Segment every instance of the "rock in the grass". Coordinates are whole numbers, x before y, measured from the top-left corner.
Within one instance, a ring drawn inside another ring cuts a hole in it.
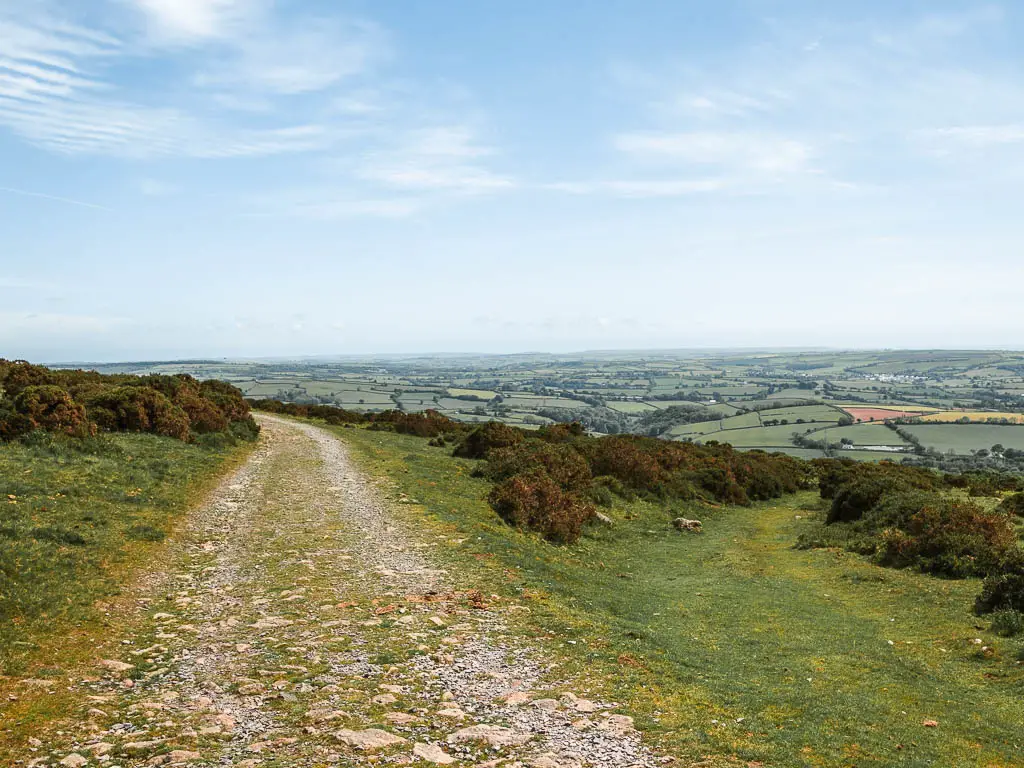
[[[113,749],[114,745],[108,742],[100,742],[90,746],[89,748],[96,757],[101,757],[110,753]]]
[[[201,753],[195,751],[183,750],[172,750],[169,754],[171,764],[181,764],[202,759]]]
[[[455,758],[447,753],[437,745],[422,743],[416,743],[413,748],[413,755],[429,762],[440,765],[448,765],[455,762]]]
[[[123,675],[135,668],[134,665],[116,660],[107,659],[100,662],[99,666],[117,675]]]
[[[531,737],[527,734],[518,733],[509,728],[490,725],[473,725],[459,730],[449,735],[448,739],[449,743],[455,743],[471,741],[482,741],[494,747],[499,748],[507,746],[518,746],[526,743]]]
[[[578,699],[573,703],[573,708],[577,711],[583,713],[591,713],[596,712],[600,709],[594,702],[584,699]]]
[[[597,725],[598,729],[615,735],[626,735],[635,731],[634,722],[633,718],[627,715],[613,714],[600,721]]]
[[[346,730],[340,730],[334,734],[335,738],[348,745],[365,751],[371,751],[395,745],[406,743],[406,739],[380,729],[367,729],[362,731]]]
[[[371,700],[373,703],[384,706],[395,703],[397,699],[393,694],[387,693],[374,696]]]
[[[673,525],[677,530],[698,533],[702,532],[702,522],[698,520],[692,520],[682,517],[673,520]]]
[[[549,753],[533,759],[529,763],[530,768],[561,768],[560,764],[553,753]]]
[[[421,722],[422,718],[408,713],[400,712],[392,712],[384,716],[388,721],[398,725],[406,725],[418,722]]]
[[[126,743],[121,747],[125,752],[132,753],[142,753],[150,751],[164,742],[163,738],[154,740],[150,740]]]
[[[306,712],[306,718],[315,723],[322,723],[340,719],[346,719],[350,717],[349,713],[341,710],[317,709],[313,709]]]
[[[466,713],[460,708],[456,706],[440,710],[437,713],[438,716],[452,719],[461,720],[466,717]]]
[[[504,695],[503,700],[510,705],[522,705],[530,702],[532,698],[531,695],[525,692],[515,691]]]
[[[65,766],[65,768],[80,768],[88,763],[87,759],[81,755],[76,753],[71,753],[60,761],[60,765]]]
[[[531,702],[533,707],[546,711],[553,711],[558,709],[559,704],[557,700],[553,699],[538,699]]]

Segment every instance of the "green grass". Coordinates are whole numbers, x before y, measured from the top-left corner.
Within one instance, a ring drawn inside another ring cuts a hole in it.
[[[715,440],[724,443],[728,443],[739,448],[758,448],[776,446],[787,446],[792,445],[792,433],[797,432],[803,433],[814,426],[790,424],[768,427],[758,427],[730,430],[705,436],[702,441]]]
[[[454,556],[462,568],[479,568],[480,587],[529,598],[531,631],[560,655],[563,667],[582,673],[636,711],[649,739],[684,759],[707,759],[706,765],[742,765],[755,760],[771,766],[1020,766],[1021,762],[1020,700],[1024,677],[1016,660],[1021,643],[994,637],[969,613],[978,582],[940,580],[914,573],[882,569],[851,553],[795,550],[796,535],[814,527],[819,502],[811,493],[749,508],[686,509],[639,502],[613,508],[614,527],[594,529],[576,547],[558,548],[501,524],[483,500],[488,484],[470,476],[472,463],[455,459],[415,438],[358,430],[337,430],[371,471],[384,473],[423,507],[405,507],[406,514],[424,516],[423,525],[448,525],[462,537]],[[669,523],[680,512],[705,520],[704,535],[681,535]],[[987,659],[973,639],[997,650]],[[938,728],[924,727],[924,720],[937,720]]]
[[[196,493],[207,486],[233,460],[247,452],[245,447],[216,450],[156,436],[119,434],[82,442],[33,436],[32,444],[12,443],[0,444],[0,639],[0,669],[14,673],[32,658],[36,645],[77,622],[97,616],[96,604],[117,594],[129,568],[142,561],[169,532]]]
[[[760,412],[762,420],[786,419],[792,424],[798,419],[802,419],[806,422],[837,422],[844,414],[837,409],[827,405],[811,405],[765,410]]]
[[[628,414],[640,414],[658,409],[654,406],[645,402],[625,401],[608,401],[606,406],[614,410]]]
[[[990,449],[993,444],[1001,444],[1007,448],[1024,449],[1024,426],[1017,425],[949,424],[923,424],[906,427],[909,432],[919,438],[925,446],[943,452],[952,451],[959,454],[968,454],[973,449]]]
[[[838,443],[844,438],[852,439],[855,445],[870,446],[879,445],[906,446],[910,445],[896,432],[888,428],[881,423],[873,424],[858,424],[845,427],[828,428],[827,437],[830,444]],[[811,436],[815,439],[824,439],[826,432],[822,431]]]

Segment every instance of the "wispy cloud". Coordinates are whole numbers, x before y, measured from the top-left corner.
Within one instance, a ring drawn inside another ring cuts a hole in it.
[[[748,48],[725,51],[720,59],[666,59],[656,63],[617,62],[609,68],[609,80],[622,97],[624,120],[633,124],[609,137],[616,154],[608,159],[605,180],[563,184],[563,189],[622,195],[624,190],[684,195],[696,192],[736,192],[765,189],[768,183],[797,185],[822,192],[885,187],[897,158],[902,158],[900,183],[909,183],[924,158],[970,153],[983,164],[981,149],[1024,147],[1024,87],[1013,72],[1003,71],[982,53],[986,41],[999,32],[1004,13],[995,5],[978,5],[957,13],[935,13],[883,24],[875,17],[863,21],[765,20],[764,35]]]
[[[494,154],[494,150],[478,142],[472,130],[464,126],[444,126],[413,131],[399,138],[399,146],[366,155],[356,169],[355,174],[358,178],[401,190],[431,190],[465,194],[480,194],[511,189],[518,184],[512,177],[493,172],[482,163],[484,159]]]
[[[0,192],[28,197],[39,198],[86,208],[107,211],[114,210],[102,205],[54,195],[26,190],[6,187],[0,187]]]
[[[960,126],[918,131],[917,136],[939,152],[947,152],[956,147],[978,149],[983,149],[1024,143],[1024,124],[1006,124],[1004,125],[982,125]]]
[[[648,161],[652,160],[662,163],[666,161],[688,164],[713,165],[750,171],[777,174],[806,171],[813,152],[805,143],[790,139],[747,133],[681,132],[639,132],[618,135],[614,139],[614,145],[618,150]]]
[[[127,0],[145,16],[150,33],[160,42],[181,43],[190,43],[224,36],[229,30],[245,20],[258,7],[265,4],[259,0],[172,0]]]
[[[674,197],[723,191],[729,187],[729,182],[724,179],[655,179],[651,180],[619,180],[560,182],[546,184],[544,188],[576,195],[586,195],[605,194],[617,197],[642,199],[650,198]]]
[[[330,147],[350,129],[320,105],[292,105],[270,119],[246,120],[224,108],[227,102],[273,105],[265,99],[329,89],[343,79],[363,72],[381,44],[371,32],[372,25],[295,22],[276,31],[267,5],[223,0],[138,0],[138,6],[161,33],[199,45],[217,43],[198,53],[193,46],[182,52],[166,83],[151,83],[145,91],[130,88],[121,76],[122,68],[158,55],[177,56],[127,42],[132,30],[122,22],[117,29],[94,29],[67,24],[31,5],[20,14],[12,9],[0,12],[0,123],[40,148],[65,154],[88,154],[141,158],[167,156],[206,158],[253,157],[320,150]],[[192,76],[180,77],[181,68],[193,69]],[[159,100],[152,99],[154,89],[161,94]]]
[[[362,20],[342,19],[312,19],[286,23],[262,24],[258,29],[234,40],[225,53],[212,59],[195,78],[196,86],[218,90],[246,89],[253,92],[274,95],[292,95],[324,91],[348,78],[364,73],[389,57],[390,45],[384,32],[376,25]]]

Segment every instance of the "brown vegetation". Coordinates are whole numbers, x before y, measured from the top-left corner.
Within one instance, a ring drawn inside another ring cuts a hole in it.
[[[225,382],[200,382],[187,375],[161,376],[102,375],[93,371],[55,370],[21,361],[0,360],[0,439],[13,439],[38,429],[82,438],[101,431],[145,432],[188,441],[201,436],[223,435],[225,439],[253,439],[259,430],[240,391]]]

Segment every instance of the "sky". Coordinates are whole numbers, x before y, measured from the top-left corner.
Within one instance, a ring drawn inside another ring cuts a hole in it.
[[[1020,199],[1024,168],[1024,4],[893,0],[823,3],[812,0],[350,0],[0,0],[0,356],[45,362],[422,352],[497,352],[745,346],[1024,348],[1024,223]]]

